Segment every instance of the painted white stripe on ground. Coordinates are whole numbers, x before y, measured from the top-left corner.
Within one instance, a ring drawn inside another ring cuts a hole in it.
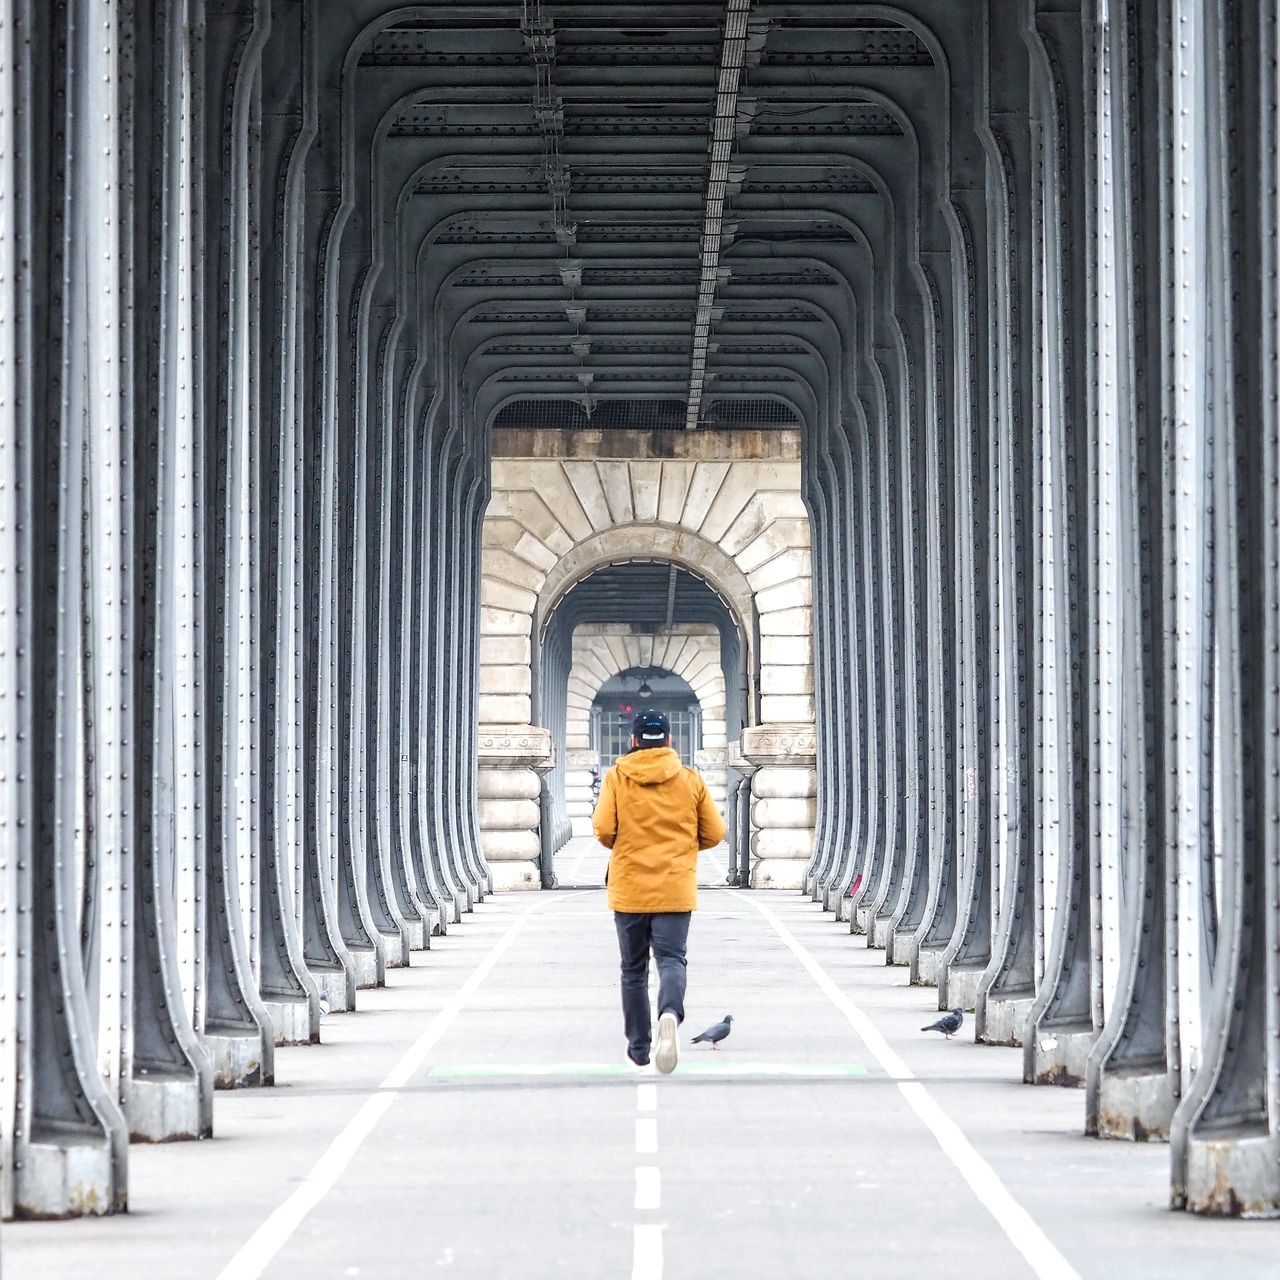
[[[391,1105],[398,1090],[408,1082],[533,915],[551,899],[547,897],[523,911],[491,949],[463,985],[438,1012],[381,1083],[378,1093],[368,1098],[317,1161],[305,1178],[232,1258],[219,1275],[219,1280],[258,1280],[301,1222],[332,1188],[360,1146]]]
[[[659,1167],[654,1166],[638,1166],[636,1172],[635,1210],[650,1211],[658,1210],[661,1205],[661,1179]]]
[[[653,1083],[645,1083],[637,1086],[637,1109],[642,1112],[654,1112],[657,1108],[657,1085]]]
[[[584,862],[590,857],[604,852],[603,848],[590,841],[576,860],[573,868],[568,877],[569,884],[578,884]]]
[[[711,863],[717,878],[716,884],[722,885],[727,881],[729,874],[727,863],[718,857],[710,850],[703,850],[701,856]]]
[[[637,1224],[634,1229],[634,1246],[632,1280],[662,1280],[663,1272],[663,1225],[643,1225]]]
[[[734,892],[734,896],[744,899],[764,917],[822,991],[840,1009],[885,1072],[895,1080],[909,1106],[930,1130],[969,1186],[1037,1276],[1045,1280],[1079,1280],[1078,1274],[1022,1205],[1011,1194],[989,1163],[978,1153],[957,1125],[949,1118],[865,1014],[837,985],[776,915],[752,895]]]
[[[657,1121],[654,1119],[642,1118],[635,1121],[635,1149],[637,1154],[656,1154],[658,1150]]]

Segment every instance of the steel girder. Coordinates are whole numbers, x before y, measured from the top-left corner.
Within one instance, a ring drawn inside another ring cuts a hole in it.
[[[1043,586],[1054,594],[1044,623],[1054,658],[1053,691],[1058,711],[1055,742],[1059,802],[1054,927],[1045,942],[1042,976],[1024,1039],[1024,1078],[1030,1083],[1082,1084],[1087,1055],[1102,1021],[1101,922],[1095,807],[1098,767],[1098,500],[1097,452],[1098,388],[1081,353],[1097,351],[1098,315],[1091,282],[1097,278],[1098,245],[1089,214],[1098,194],[1092,155],[1098,142],[1094,100],[1097,84],[1091,24],[1070,12],[1038,12],[1028,37],[1031,57],[1040,67],[1041,97],[1037,106],[1044,276],[1048,284],[1042,306],[1052,355],[1063,374],[1046,388],[1047,438],[1053,560]],[[1037,859],[1042,868],[1051,857],[1045,825],[1048,774],[1037,770]],[[1054,95],[1043,93],[1046,82],[1057,86]],[[1039,749],[1048,745],[1042,729]]]
[[[105,300],[75,243],[90,235],[82,209],[87,181],[117,201],[119,191],[93,159],[90,132],[72,128],[72,113],[91,110],[92,53],[65,13],[29,4],[6,27],[5,87],[16,154],[5,181],[14,243],[8,248],[5,371],[14,411],[4,419],[4,660],[4,899],[0,907],[5,933],[4,1028],[4,1214],[58,1212],[66,1200],[81,1195],[100,1213],[125,1206],[128,1123],[121,1109],[121,1087],[131,1074],[127,1018],[130,909],[123,860],[132,808],[106,784],[132,764],[122,753],[122,719],[134,706],[116,675],[111,720],[99,724],[102,701],[92,690],[111,668],[121,674],[131,633],[122,560],[126,501],[118,462],[123,458],[118,400],[106,408],[86,391],[122,353],[104,350],[89,317],[102,318]],[[105,539],[88,567],[83,544],[88,505],[96,512],[95,533]],[[78,837],[77,810],[83,803],[96,831],[91,845]],[[97,477],[85,484],[90,410]],[[98,833],[99,798],[120,816]],[[86,597],[115,605],[99,613],[82,607]],[[95,765],[86,762],[86,737],[95,730]],[[77,897],[87,908],[81,932]],[[97,241],[98,253],[121,250]]]
[[[1226,163],[1207,177],[1216,250],[1208,303],[1209,346],[1218,361],[1209,414],[1185,425],[1209,436],[1198,456],[1211,465],[1212,494],[1198,493],[1199,502],[1212,505],[1212,612],[1218,639],[1220,725],[1216,729],[1227,759],[1213,786],[1221,834],[1222,890],[1212,951],[1212,978],[1202,1030],[1200,1063],[1173,1116],[1173,1204],[1198,1211],[1225,1215],[1274,1216],[1280,1212],[1280,886],[1277,850],[1277,650],[1280,610],[1276,572],[1280,459],[1277,455],[1277,282],[1280,269],[1280,213],[1276,198],[1277,94],[1275,67],[1280,29],[1274,7],[1211,4],[1201,12],[1207,60],[1209,145]],[[1204,908],[1211,904],[1212,879],[1205,879],[1198,895]],[[1191,562],[1187,581],[1201,585],[1204,566]],[[1206,736],[1192,732],[1191,750],[1203,756]],[[1204,677],[1193,661],[1189,683],[1196,688]]]

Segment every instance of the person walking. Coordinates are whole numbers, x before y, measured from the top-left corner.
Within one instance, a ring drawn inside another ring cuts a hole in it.
[[[592,823],[598,841],[612,851],[606,876],[609,907],[613,910],[620,951],[622,1004],[628,1057],[637,1066],[649,1065],[652,1027],[647,983],[651,950],[659,972],[657,1044],[653,1062],[660,1073],[671,1073],[678,1061],[677,1027],[683,1020],[687,972],[686,951],[691,912],[696,908],[698,852],[720,843],[727,827],[698,772],[683,765],[670,744],[670,722],[663,712],[646,709],[633,718],[630,750],[605,775]]]

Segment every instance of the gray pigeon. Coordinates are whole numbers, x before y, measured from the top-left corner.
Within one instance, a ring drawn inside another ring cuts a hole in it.
[[[692,1043],[710,1042],[713,1050],[718,1048],[719,1043],[729,1036],[733,1019],[731,1015],[725,1015],[723,1020],[693,1038]]]
[[[963,1022],[963,1008],[956,1007],[928,1026],[921,1028],[922,1031],[939,1031],[944,1033],[948,1040],[960,1029]]]

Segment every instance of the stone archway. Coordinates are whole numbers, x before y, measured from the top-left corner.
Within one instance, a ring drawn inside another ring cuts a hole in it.
[[[605,565],[641,560],[667,561],[688,569],[713,587],[739,622],[748,668],[759,679],[748,700],[749,721],[735,754],[756,769],[752,818],[753,882],[799,887],[811,851],[814,801],[814,725],[810,532],[800,488],[799,438],[793,431],[747,433],[494,431],[490,502],[483,531],[479,684],[481,833],[495,888],[538,888],[538,774],[552,768],[551,735],[533,722],[533,647],[556,604],[574,584]]]
[[[689,685],[702,707],[702,751],[699,759],[685,761],[702,769],[715,799],[723,807],[725,786],[725,678],[720,662],[720,636],[714,627],[694,624],[672,626],[657,632],[638,632],[624,624],[601,624],[579,627],[573,637],[573,664],[569,676],[565,746],[567,754],[565,780],[566,804],[574,835],[591,835],[591,770],[600,763],[590,737],[590,712],[596,696],[609,679],[633,667],[654,668],[682,677]]]

